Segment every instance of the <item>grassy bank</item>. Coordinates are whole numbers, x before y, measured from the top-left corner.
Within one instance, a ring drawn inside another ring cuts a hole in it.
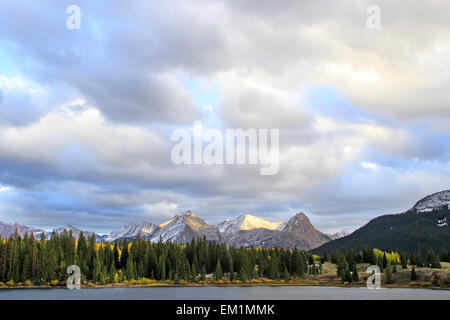
[[[249,280],[244,283],[238,280],[230,281],[226,279],[214,281],[211,274],[207,276],[206,281],[186,282],[181,280],[177,282],[171,280],[159,281],[145,278],[137,280],[124,281],[121,283],[105,284],[90,282],[83,284],[81,288],[108,288],[131,287],[195,287],[218,286],[222,287],[237,286],[322,286],[345,287],[365,287],[367,279],[369,275],[366,271],[369,264],[357,264],[360,281],[350,283],[346,282],[342,283],[341,278],[336,275],[337,265],[328,262],[323,264],[322,274],[318,275],[308,275],[296,278],[292,278],[288,281],[282,280],[275,280],[263,278]],[[416,288],[439,289],[450,289],[449,278],[450,280],[450,263],[442,263],[442,269],[424,268],[415,268],[418,276],[417,281],[411,281],[411,272],[412,266],[408,266],[408,269],[402,269],[401,266],[397,266],[397,272],[392,273],[392,277],[393,283],[385,284],[385,273],[381,275],[382,288]],[[65,282],[59,282],[55,280],[44,285],[33,285],[31,282],[15,284],[11,283],[4,284],[0,282],[0,289],[53,288],[65,288]]]

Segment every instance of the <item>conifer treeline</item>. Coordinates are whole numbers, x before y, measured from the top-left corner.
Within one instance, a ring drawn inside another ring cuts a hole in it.
[[[288,279],[292,276],[299,276],[309,273],[319,273],[319,267],[310,254],[299,250],[251,248],[253,249],[229,247],[222,243],[210,242],[205,239],[197,239],[185,245],[158,242],[154,243],[139,237],[131,241],[125,239],[114,243],[96,243],[94,234],[87,238],[81,233],[77,242],[70,233],[64,232],[60,234],[54,232],[48,241],[43,237],[39,240],[27,235],[22,238],[16,233],[8,239],[0,239],[0,282],[4,282],[46,284],[57,281],[62,284],[67,278],[66,270],[69,265],[79,265],[83,283],[90,281],[103,284],[121,282],[125,280],[135,280],[143,278],[159,280],[190,281],[206,280],[206,274],[214,274],[214,280],[219,280],[225,277],[229,280],[239,280],[243,282],[249,279],[262,277],[272,279]]]
[[[335,251],[329,256],[327,252],[325,251],[322,256],[322,261],[331,261],[332,263],[339,264],[340,259],[343,255],[350,265],[357,263],[367,263],[371,265],[379,265],[381,269],[385,268],[387,263],[395,264],[399,264],[404,266],[408,265],[415,265],[419,267],[441,268],[440,261],[446,262],[450,262],[450,253],[445,250],[441,251],[439,255],[435,253],[433,249],[423,250],[417,250],[410,253],[396,250],[388,253],[365,246],[360,251],[352,248]]]
[[[442,268],[440,261],[449,261],[450,256],[447,251],[442,251],[439,257],[432,249],[424,251],[416,251],[412,253],[400,252],[392,252],[388,253],[365,246],[360,250],[356,250],[352,248],[339,251],[333,251],[330,258],[325,250],[321,258],[321,262],[329,261],[337,265],[337,274],[341,279],[342,282],[355,282],[359,281],[359,277],[357,268],[357,264],[364,263],[371,265],[377,265],[381,273],[385,273],[387,283],[391,282],[392,273],[397,273],[397,264],[403,269],[408,269],[408,264],[419,267]],[[415,272],[413,266],[413,273]]]
[[[125,239],[112,243],[97,243],[94,234],[86,238],[82,232],[77,242],[70,233],[64,232],[59,235],[55,231],[47,241],[43,233],[40,240],[26,234],[22,239],[16,232],[8,239],[0,239],[0,283],[16,284],[21,283],[35,284],[64,283],[68,276],[66,267],[77,264],[80,268],[83,283],[90,282],[105,284],[141,279],[170,280],[177,282],[206,281],[206,274],[212,274],[215,281],[224,279],[246,281],[250,279],[263,278],[285,280],[308,274],[322,274],[322,263],[329,261],[337,265],[337,274],[346,282],[358,281],[357,263],[366,263],[380,266],[381,272],[389,266],[406,268],[410,265],[440,268],[440,261],[449,261],[450,255],[446,250],[438,256],[432,251],[408,253],[400,252],[387,253],[366,247],[361,250],[350,249],[332,252],[330,256],[325,252],[319,259],[311,254],[301,250],[227,247],[224,243],[210,242],[204,238],[195,240],[185,245],[158,242],[154,243],[138,237],[132,241]]]

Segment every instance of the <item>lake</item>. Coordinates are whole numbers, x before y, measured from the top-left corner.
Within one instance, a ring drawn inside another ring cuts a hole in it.
[[[371,290],[364,288],[323,287],[292,286],[268,287],[262,286],[260,287],[153,287],[91,288],[72,290],[59,288],[55,289],[8,289],[0,290],[0,300],[119,300],[245,300],[344,300],[366,300],[370,299],[379,300],[395,300],[399,299],[414,300],[421,299],[432,300],[436,299],[443,300],[450,300],[450,290],[404,289],[385,289]]]

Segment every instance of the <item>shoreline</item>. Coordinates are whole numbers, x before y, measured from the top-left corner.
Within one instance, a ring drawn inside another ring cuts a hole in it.
[[[175,288],[184,287],[324,287],[347,288],[366,288],[365,284],[357,284],[353,285],[349,284],[339,284],[335,283],[325,284],[301,283],[294,283],[290,284],[282,283],[263,283],[241,284],[216,284],[210,283],[206,284],[190,283],[186,284],[160,283],[153,283],[151,284],[138,284],[132,285],[128,284],[90,285],[81,285],[81,289],[85,289],[130,288],[161,287],[171,287]],[[450,290],[450,287],[438,287],[415,285],[414,286],[408,285],[391,285],[382,285],[380,289],[416,289],[439,290],[445,291]],[[4,290],[21,289],[25,290],[30,289],[67,289],[67,286],[50,286],[44,285],[42,286],[22,286],[0,287],[0,290]]]

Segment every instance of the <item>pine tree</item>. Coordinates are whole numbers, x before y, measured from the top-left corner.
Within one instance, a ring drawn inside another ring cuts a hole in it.
[[[347,266],[341,274],[341,282],[344,283],[346,282],[351,283],[352,281],[352,276],[350,270]]]
[[[126,241],[124,241],[122,251],[120,257],[119,265],[122,270],[126,268],[127,266],[128,258],[129,254],[128,249],[128,242]]]
[[[166,279],[166,272],[165,259],[162,255],[160,258],[161,264],[161,268],[160,266],[161,272],[160,280],[165,281]]]
[[[80,268],[80,270],[82,277],[84,277],[88,276],[89,270],[87,263],[87,250],[88,252],[87,246],[87,242],[83,232],[81,232],[79,236],[77,248],[76,263]]]
[[[382,260],[382,263],[383,269],[387,267],[388,261],[387,257],[385,252],[384,252]]]
[[[24,282],[30,278],[31,274],[30,260],[27,252],[26,254],[25,252],[23,259],[22,268],[21,281]]]
[[[114,260],[113,260],[110,266],[109,273],[108,272],[109,278],[109,282],[112,283],[116,282],[116,271],[115,264]]]
[[[359,281],[359,277],[357,269],[357,265],[355,261],[353,264],[352,271],[352,278],[353,282],[357,282]]]
[[[243,283],[247,283],[246,282],[248,278],[245,270],[243,269],[245,268],[241,268],[239,276],[239,280]]]
[[[222,279],[223,277],[222,269],[221,267],[220,258],[219,260],[218,258],[217,263],[214,275],[214,279],[217,281]]]
[[[191,266],[191,279],[193,282],[197,282],[197,274],[195,265],[194,262]]]
[[[206,281],[206,266],[204,265],[202,266],[201,277],[201,281]]]
[[[405,254],[403,252],[400,257],[402,268],[403,269],[408,269],[407,262],[407,258]]]
[[[385,282],[386,284],[390,284],[393,283],[392,274],[392,272],[390,262],[388,262],[385,269]]]
[[[290,278],[289,272],[288,271],[286,267],[284,268],[283,277],[286,283],[289,282]]]
[[[135,264],[132,258],[132,255],[129,255],[127,261],[125,271],[126,269],[126,276],[128,280],[135,280],[136,278],[136,269]]]
[[[231,253],[229,252],[231,251],[227,251],[227,256],[229,268],[229,277],[230,281],[233,281],[234,279],[234,265]]]
[[[100,282],[101,280],[101,270],[102,266],[100,262],[100,260],[98,254],[96,254],[94,265],[94,268],[92,274],[93,275],[92,279],[96,282]]]
[[[416,281],[418,278],[418,276],[415,270],[415,266],[412,267],[411,276],[411,281]]]
[[[346,268],[348,268],[348,265],[347,260],[344,254],[342,254],[339,256],[339,260],[337,268],[337,275],[345,278],[345,277],[344,273]]]
[[[116,266],[119,268],[121,268],[119,257],[119,254],[117,242],[114,242],[113,252],[114,264]]]

